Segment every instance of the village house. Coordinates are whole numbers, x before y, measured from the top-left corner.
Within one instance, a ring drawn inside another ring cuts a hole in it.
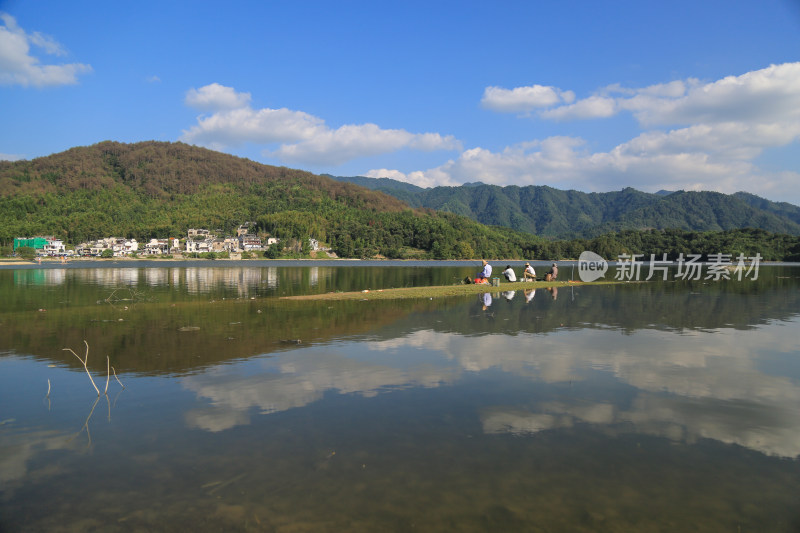
[[[239,239],[232,237],[227,237],[225,238],[217,238],[212,241],[211,250],[214,252],[218,253],[222,252],[235,253],[239,251]]]
[[[114,257],[119,257],[132,254],[138,252],[139,245],[136,239],[129,239],[111,237],[77,245],[76,250],[79,255],[100,256],[106,250],[111,250]]]
[[[224,247],[225,251],[232,253],[241,252],[240,244],[238,238],[230,237],[226,237],[224,241]]]
[[[175,238],[161,239],[152,238],[144,247],[143,253],[147,255],[160,255],[176,253],[180,253],[180,244],[179,239]]]
[[[209,230],[205,229],[200,229],[190,228],[187,233],[188,238],[194,240],[204,240],[213,237]]]
[[[258,250],[262,250],[262,242],[260,238],[254,235],[243,235],[239,237],[240,248],[245,251]]]
[[[198,240],[194,240],[190,238],[186,242],[186,253],[206,253],[212,251],[212,247],[213,239]]]
[[[58,256],[63,255],[67,252],[64,244],[61,240],[52,238],[46,238],[47,242],[43,248],[43,254],[51,256]]]
[[[115,257],[133,254],[138,252],[138,242],[134,239],[123,239],[121,238],[116,240],[112,247]]]

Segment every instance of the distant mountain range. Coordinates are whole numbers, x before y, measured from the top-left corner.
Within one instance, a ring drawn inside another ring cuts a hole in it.
[[[421,207],[463,215],[484,224],[508,227],[520,231],[547,237],[564,238],[590,238],[614,231],[675,228],[691,231],[718,231],[741,228],[756,228],[776,233],[800,235],[800,207],[784,202],[773,202],[749,193],[724,194],[715,192],[665,191],[646,193],[630,188],[606,193],[588,193],[572,190],[565,191],[546,186],[498,186],[479,183],[470,183],[455,187],[424,188],[388,178],[344,177],[328,176],[335,180],[354,184],[391,195],[414,207]]]

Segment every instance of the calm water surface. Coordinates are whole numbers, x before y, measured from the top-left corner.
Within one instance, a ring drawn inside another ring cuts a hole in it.
[[[261,265],[30,268],[0,270],[0,531],[800,531],[800,266],[762,266],[758,281],[663,282],[492,293],[488,296],[372,302],[293,302],[278,299],[283,295],[451,283],[475,271],[477,262],[391,266]],[[106,355],[125,389],[111,375],[107,393],[98,397],[81,363],[65,347],[84,357],[89,344],[88,367],[102,393],[106,385]]]

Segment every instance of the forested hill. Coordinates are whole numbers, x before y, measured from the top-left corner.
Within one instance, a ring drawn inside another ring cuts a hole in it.
[[[777,233],[800,235],[800,208],[791,204],[772,202],[754,195],[742,192],[731,195],[712,192],[673,192],[645,193],[631,188],[605,193],[586,193],[573,190],[565,191],[546,186],[504,187],[482,184],[470,184],[457,187],[437,187],[425,189],[387,178],[333,177],[337,181],[353,183],[390,194],[414,207],[423,207],[460,214],[485,224],[498,225],[542,236],[564,238],[591,238],[611,231],[678,228],[689,231],[717,231],[744,228],[755,228]]]
[[[181,143],[145,142],[130,144],[103,142],[28,161],[0,162],[0,245],[8,246],[16,236],[53,235],[73,244],[108,236],[148,239],[185,236],[187,229],[197,227],[231,233],[243,222],[255,222],[257,231],[302,244],[312,237],[332,245],[341,256],[368,257],[379,254],[397,257],[422,252],[442,258],[503,257],[524,257],[538,239],[503,228],[489,228],[465,217],[426,210],[415,210],[390,195],[297,170],[265,165],[237,157]]]
[[[800,260],[800,238],[755,229],[708,233],[674,230],[610,232],[591,240],[553,241],[498,225],[512,226],[546,234],[601,233],[603,228],[652,225],[679,226],[676,212],[692,224],[709,224],[702,216],[712,216],[715,223],[734,224],[733,214],[744,204],[750,211],[750,220],[777,218],[782,220],[798,218],[798,208],[787,204],[773,204],[752,195],[724,195],[684,193],[649,195],[629,188],[617,193],[588,194],[546,188],[494,187],[478,184],[456,188],[421,189],[407,184],[396,187],[418,206],[423,205],[416,195],[423,191],[431,205],[445,206],[450,210],[413,209],[398,199],[378,191],[297,170],[266,165],[182,143],[146,142],[131,144],[104,142],[32,160],[0,163],[0,246],[9,252],[14,236],[52,235],[74,245],[92,239],[114,236],[146,241],[151,238],[184,237],[189,228],[205,228],[232,235],[243,222],[254,222],[256,233],[278,237],[287,248],[277,252],[303,254],[310,237],[330,245],[340,257],[369,257],[455,259],[500,258],[552,259],[575,258],[584,250],[593,250],[610,259],[622,253],[666,253],[673,259],[681,253],[759,253],[768,260]],[[480,212],[492,214],[485,222],[499,226],[487,226],[469,218]]]

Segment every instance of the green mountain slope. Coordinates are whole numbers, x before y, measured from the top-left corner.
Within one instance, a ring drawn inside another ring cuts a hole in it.
[[[0,244],[7,245],[18,235],[53,235],[73,244],[106,236],[130,237],[142,239],[184,236],[188,228],[199,227],[230,233],[242,222],[255,221],[260,232],[303,243],[309,236],[332,245],[344,257],[369,257],[377,254],[398,257],[410,250],[422,251],[439,258],[522,257],[537,239],[505,228],[489,228],[462,216],[425,210],[414,210],[397,198],[372,190],[293,169],[264,165],[233,156],[179,143],[147,142],[132,144],[104,142],[29,161],[0,162]]]
[[[773,202],[749,193],[743,192],[738,192],[732,195],[751,206],[758,209],[772,213],[780,217],[784,217],[789,219],[796,223],[800,224],[800,207],[794,205],[786,202]]]
[[[593,237],[610,231],[679,228],[691,231],[717,231],[751,227],[772,232],[800,235],[800,207],[785,203],[775,203],[748,193],[729,195],[711,192],[663,191],[653,194],[641,192],[631,188],[605,193],[585,193],[573,190],[565,191],[546,186],[498,186],[481,184],[423,189],[389,179],[335,177],[342,182],[352,181],[403,199],[411,205],[456,213],[486,224],[499,225],[543,236],[563,238]]]

